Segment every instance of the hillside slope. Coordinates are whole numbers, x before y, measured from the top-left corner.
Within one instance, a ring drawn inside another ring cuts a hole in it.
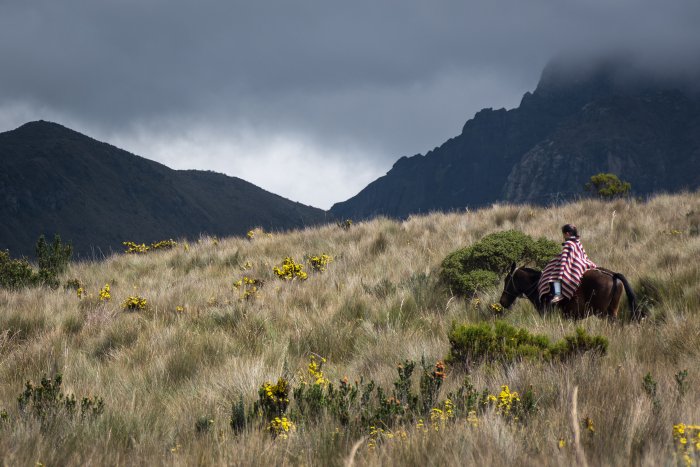
[[[700,193],[656,196],[644,202],[586,200],[547,208],[509,204],[465,212],[412,217],[404,221],[380,218],[344,229],[332,224],[268,236],[219,238],[140,255],[116,254],[98,262],[73,262],[60,281],[79,280],[82,294],[69,287],[0,291],[0,454],[7,465],[289,465],[345,465],[353,455],[357,465],[576,465],[581,461],[573,432],[580,427],[580,449],[590,465],[673,465],[686,453],[699,459],[692,440],[685,449],[673,436],[675,424],[699,425],[700,375],[700,268],[694,259],[700,255]],[[554,312],[541,316],[522,298],[510,311],[496,315],[490,304],[499,300],[502,285],[485,289],[476,297],[452,297],[437,281],[440,263],[449,252],[469,245],[494,232],[513,229],[559,241],[561,224],[576,221],[591,260],[625,274],[650,313],[642,323],[611,322],[593,317],[573,323]],[[467,369],[459,362],[443,367],[435,364],[450,353],[449,334],[456,324],[491,326],[496,319],[554,342],[581,329],[610,342],[606,355],[587,353],[561,361],[497,360]],[[63,376],[62,390],[77,396],[104,397],[104,414],[69,417],[59,412],[38,417],[17,407],[27,381],[58,374]],[[259,411],[238,432],[231,429],[233,410],[242,399],[247,414],[282,377],[303,393],[288,390],[289,407],[281,411],[297,428],[277,438]],[[411,394],[419,394],[420,382],[440,380],[435,396],[420,418],[402,412],[406,400],[396,376],[407,369],[406,359],[417,363],[411,378]],[[309,272],[308,280],[280,280],[273,269],[291,256]],[[332,415],[344,399],[329,399],[330,383],[337,392],[360,387],[344,421]],[[381,425],[365,418],[374,406],[381,399],[394,416]],[[521,419],[506,412],[518,395],[525,402],[529,390],[533,407]],[[325,253],[335,258],[324,272],[313,272],[308,258]],[[492,395],[469,412],[463,409],[471,390]],[[146,309],[126,310],[123,304],[134,295],[147,301]],[[384,389],[383,400],[376,388],[364,394],[371,380]],[[111,285],[111,299],[100,300],[99,291]],[[572,426],[572,401],[575,394],[578,409]],[[251,279],[259,281],[255,290],[247,285]],[[321,416],[314,417],[311,410],[320,406]],[[688,428],[688,442],[696,435]]]
[[[220,235],[243,234],[252,227],[259,226],[272,230],[296,228],[317,223],[326,217],[322,210],[296,203],[265,191],[243,180],[215,173],[191,170],[177,171],[98,141],[54,123],[40,121],[26,124],[15,130],[0,134],[0,233],[0,249],[8,249],[14,254],[32,255],[34,245],[39,235],[59,233],[64,240],[71,241],[78,253],[84,255],[122,249],[121,241],[151,242],[169,238],[185,237],[196,238],[201,234]]]

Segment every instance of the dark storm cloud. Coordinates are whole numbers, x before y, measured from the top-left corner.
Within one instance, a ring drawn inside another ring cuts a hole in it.
[[[647,0],[541,1],[501,0],[478,3],[459,1],[324,1],[196,2],[149,0],[131,1],[47,0],[26,2],[0,2],[0,124],[21,125],[22,119],[51,118],[97,137],[107,138],[147,157],[154,157],[174,167],[212,168],[235,175],[246,174],[253,182],[280,193],[264,179],[245,165],[256,157],[274,167],[281,155],[333,166],[326,173],[344,174],[359,165],[366,168],[360,185],[335,179],[328,185],[349,187],[350,192],[338,191],[313,204],[325,205],[342,199],[388,169],[399,156],[423,152],[459,133],[463,123],[482,107],[516,107],[523,92],[534,89],[543,66],[554,55],[573,50],[590,55],[620,49],[647,63],[675,70],[700,54],[700,2],[693,0],[662,2]],[[294,191],[280,194],[294,198]]]

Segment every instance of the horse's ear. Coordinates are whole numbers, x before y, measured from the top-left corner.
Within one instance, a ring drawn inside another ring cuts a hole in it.
[[[510,270],[509,274],[513,274],[516,268],[516,264],[517,263],[513,262],[512,261]]]

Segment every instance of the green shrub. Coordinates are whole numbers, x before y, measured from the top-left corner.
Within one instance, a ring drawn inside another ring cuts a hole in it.
[[[566,336],[560,341],[552,345],[546,336],[531,334],[524,328],[516,328],[502,321],[497,321],[493,327],[489,323],[454,325],[448,335],[448,339],[450,343],[450,353],[446,360],[452,363],[465,365],[469,368],[484,362],[498,362],[509,363],[513,361],[526,359],[563,360],[588,352],[603,354],[607,353],[608,342],[603,336],[591,336],[583,329],[577,328],[575,334]]]
[[[104,401],[99,397],[84,397],[80,400],[79,411],[77,400],[73,394],[64,394],[61,389],[62,381],[62,375],[58,374],[52,379],[44,376],[39,385],[35,385],[30,381],[26,382],[24,391],[18,397],[18,405],[20,414],[24,416],[32,416],[44,423],[50,422],[61,416],[74,416],[79,413],[81,419],[90,416],[96,416],[102,414],[104,410]]]
[[[590,336],[583,328],[577,328],[575,334],[565,336],[563,340],[556,344],[552,349],[552,355],[562,359],[566,359],[588,352],[594,352],[603,355],[607,353],[608,343],[607,339],[602,336]]]
[[[196,419],[195,425],[195,432],[198,434],[204,434],[210,431],[214,424],[214,419],[209,416],[201,416]]]
[[[11,259],[8,251],[0,251],[0,288],[18,289],[36,284],[36,277],[29,263],[23,259]]]
[[[238,401],[232,404],[232,407],[230,419],[230,426],[234,433],[240,433],[245,430],[247,423],[245,408],[242,394],[241,394]]]
[[[337,222],[337,226],[343,229],[344,230],[348,230],[352,227],[353,223],[354,222],[350,219],[345,219],[347,220]]]
[[[60,236],[56,234],[51,245],[48,244],[44,236],[40,236],[37,242],[35,250],[40,272],[45,271],[47,276],[55,278],[66,270],[73,252],[72,244],[62,244]]]
[[[39,272],[34,272],[29,262],[23,259],[11,259],[8,251],[0,252],[0,287],[12,289],[18,289],[41,284],[56,288],[60,285],[58,276],[66,270],[72,254],[72,245],[63,245],[59,235],[55,235],[52,245],[48,244],[42,234],[38,239],[35,249],[39,268]]]
[[[592,176],[589,181],[585,186],[586,191],[594,194],[603,199],[612,199],[626,196],[631,190],[631,183],[621,181],[615,174],[609,173],[599,173],[599,174]]]
[[[472,295],[478,291],[497,284],[500,276],[508,271],[512,263],[531,263],[542,268],[549,260],[560,252],[560,246],[555,242],[542,238],[535,240],[522,232],[511,230],[487,235],[481,240],[468,247],[457,250],[449,254],[442,262],[441,278],[448,287],[456,294]]]

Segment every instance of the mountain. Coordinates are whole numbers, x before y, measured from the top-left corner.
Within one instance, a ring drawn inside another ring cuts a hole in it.
[[[676,191],[700,188],[700,100],[696,89],[677,80],[628,67],[624,61],[604,60],[585,66],[558,59],[546,66],[536,90],[524,94],[519,107],[509,110],[483,109],[464,125],[462,133],[426,154],[400,158],[386,175],[374,181],[355,196],[332,207],[331,212],[335,217],[357,219],[381,215],[402,218],[411,214],[477,207],[500,201],[546,204],[556,200],[575,198],[583,193],[584,186],[591,176],[601,172],[611,172],[630,182],[635,194],[644,195],[661,191]]]
[[[51,237],[57,232],[65,241],[71,241],[78,255],[86,255],[113,250],[122,251],[122,241],[151,242],[171,238],[197,238],[201,233],[219,236],[245,233],[249,228],[258,226],[271,230],[297,228],[325,221],[325,211],[285,199],[240,179],[213,172],[190,170],[178,171],[93,139],[55,123],[36,121],[0,135],[0,250],[9,249],[12,255],[33,255],[34,244],[41,233]]]

